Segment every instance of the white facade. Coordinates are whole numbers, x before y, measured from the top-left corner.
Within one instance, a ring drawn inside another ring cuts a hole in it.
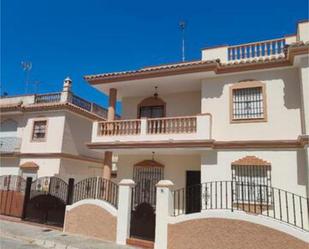
[[[111,73],[85,76],[89,83],[106,94],[117,91],[117,99],[122,102],[122,119],[94,122],[91,142],[87,145],[96,152],[112,151],[118,158],[117,183],[124,179],[133,179],[137,185],[142,183],[148,177],[136,174],[138,167],[162,169],[163,173],[161,180],[169,180],[174,183],[168,187],[172,190],[178,190],[190,186],[193,179],[196,185],[219,181],[235,181],[232,166],[241,161],[241,166],[247,166],[246,177],[263,177],[256,174],[265,174],[264,178],[269,187],[292,193],[293,198],[286,197],[287,205],[293,205],[294,210],[299,209],[294,219],[300,222],[302,204],[294,203],[294,196],[308,198],[309,190],[309,172],[308,139],[309,121],[308,38],[309,22],[298,23],[297,34],[283,38],[249,44],[203,49],[201,61],[166,65],[119,73]],[[262,111],[261,118],[243,118],[238,120],[233,117],[237,103],[234,89],[256,89],[260,89],[259,97],[246,98],[241,104],[243,109],[255,109],[259,102]],[[264,173],[248,173],[251,166],[258,167],[263,166]],[[198,181],[189,177],[192,172],[201,172]],[[294,215],[290,211],[282,212],[289,218]],[[273,208],[278,209],[278,203],[274,201]],[[154,248],[167,248],[165,244]],[[146,117],[139,114],[147,111]],[[307,215],[304,222],[308,225]],[[156,111],[158,116],[151,116]],[[166,236],[166,231],[159,236]],[[161,227],[155,229],[157,234]],[[261,204],[261,212],[265,213]],[[202,190],[202,196],[206,195]]]
[[[91,148],[104,151],[110,150],[119,156],[117,181],[126,178],[133,178],[133,169],[135,164],[146,159],[151,159],[153,152],[156,161],[164,165],[164,179],[172,180],[176,188],[186,187],[186,170],[201,171],[201,182],[220,180],[232,180],[231,165],[234,161],[249,156],[255,156],[270,163],[272,170],[272,185],[303,196],[307,196],[308,177],[308,167],[306,146],[298,145],[299,137],[309,135],[306,131],[309,116],[307,105],[307,88],[309,84],[306,72],[307,66],[308,54],[295,56],[291,64],[286,64],[282,66],[271,66],[266,69],[255,69],[253,65],[251,70],[235,70],[231,73],[217,73],[207,72],[172,74],[133,79],[109,80],[104,82],[104,76],[99,75],[96,79],[95,87],[107,93],[111,87],[118,91],[118,99],[122,101],[122,117],[125,121],[123,126],[117,121],[124,131],[130,124],[126,121],[140,122],[140,132],[132,134],[123,131],[118,133],[114,129],[115,134],[108,135],[108,130],[102,136],[98,133],[101,128],[102,122],[95,122],[93,126]],[[246,122],[231,122],[231,86],[246,84],[250,86],[251,81],[263,84],[265,93],[264,120],[243,120]],[[156,90],[160,99],[165,102],[165,118],[196,117],[196,130],[192,132],[188,131],[180,132],[158,132],[151,135],[148,130],[151,123],[150,119],[139,118],[139,105],[145,99],[152,96]],[[234,63],[227,58],[229,46],[216,48],[204,49],[202,59],[207,60],[220,59],[224,64]],[[306,42],[306,32],[304,27],[309,23],[300,23],[297,36],[290,36],[286,38],[285,44],[293,44],[297,42]],[[177,143],[194,143],[204,141],[201,145],[183,147]],[[234,143],[243,145],[237,147]],[[283,56],[282,50],[278,55]],[[90,75],[89,82],[93,83]],[[163,70],[169,66],[162,66]],[[146,69],[140,70],[144,74]],[[103,83],[100,85],[100,76]],[[269,41],[274,43],[278,41]]]
[[[64,91],[51,101],[49,98],[55,96],[52,94],[48,95],[33,95],[17,97],[8,97],[0,100],[1,114],[1,129],[0,133],[1,141],[1,160],[0,175],[19,175],[36,177],[51,176],[57,176],[65,180],[69,178],[74,178],[78,180],[92,176],[102,176],[103,158],[100,153],[94,152],[87,148],[85,144],[91,140],[92,122],[97,119],[105,120],[91,111],[81,109],[81,107],[70,106],[71,110],[66,107],[71,104],[68,96],[73,95]],[[37,121],[46,121],[45,134],[45,138],[41,140],[33,140],[34,124]],[[90,103],[82,99],[86,104]],[[30,168],[34,165],[38,168]],[[18,108],[22,105],[23,109]],[[26,168],[22,167],[27,164]]]

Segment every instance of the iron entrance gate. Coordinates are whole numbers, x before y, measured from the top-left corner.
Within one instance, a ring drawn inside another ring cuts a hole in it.
[[[132,206],[131,217],[130,236],[142,239],[149,240],[154,240],[155,230],[155,216],[156,194],[156,189],[155,185],[163,178],[163,167],[134,167],[134,174],[133,178],[136,184],[136,185],[132,192]]]
[[[70,178],[69,184],[63,180],[57,177],[41,177],[31,183],[27,183],[27,186],[29,194],[25,199],[25,204],[24,219],[26,220],[53,225],[59,226],[63,226],[65,211],[65,206],[71,203],[71,199],[74,180]],[[27,189],[26,192],[27,195]]]

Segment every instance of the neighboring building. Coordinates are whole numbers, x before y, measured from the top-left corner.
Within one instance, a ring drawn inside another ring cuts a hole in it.
[[[236,181],[285,190],[308,199],[309,184],[308,147],[309,123],[309,73],[308,60],[309,38],[309,22],[300,22],[297,27],[297,34],[276,39],[232,46],[223,46],[202,49],[202,60],[147,67],[137,70],[84,76],[93,87],[111,96],[107,121],[94,121],[91,143],[87,147],[105,154],[104,176],[109,179],[111,170],[111,156],[115,153],[118,157],[118,169],[116,181],[127,178],[135,180],[136,186],[133,207],[146,202],[150,206],[155,207],[155,184],[162,179],[171,180],[174,184],[173,190],[216,181]],[[252,188],[239,187],[234,197],[240,202],[249,197],[239,195],[244,191],[252,196],[250,201],[268,203],[270,193]],[[186,191],[185,214],[201,209],[200,191],[195,197]],[[114,120],[116,98],[122,102],[122,120]],[[136,237],[154,238],[153,230],[145,234],[136,228]],[[143,220],[141,213],[139,222],[146,226],[149,219]],[[207,207],[207,200],[202,199],[202,208]],[[131,236],[134,225],[131,221]],[[203,197],[208,196],[208,191]]]
[[[34,178],[45,176],[58,176],[64,179],[72,177],[77,180],[91,176],[100,176],[102,172],[103,158],[101,154],[90,150],[86,147],[85,143],[90,142],[91,138],[92,123],[95,121],[104,121],[106,118],[107,110],[93,103],[91,103],[75,95],[71,91],[71,81],[68,77],[64,82],[63,91],[58,93],[27,95],[0,98],[1,123],[0,138],[0,150],[1,160],[0,175],[21,175],[24,177],[30,176]]]

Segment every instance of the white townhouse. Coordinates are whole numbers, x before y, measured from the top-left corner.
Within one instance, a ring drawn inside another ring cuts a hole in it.
[[[1,122],[0,137],[0,157],[1,155],[0,175],[20,175],[24,177],[31,177],[35,179],[40,177],[51,176],[57,176],[65,180],[69,178],[82,179],[91,176],[102,175],[103,155],[88,149],[85,144],[91,140],[92,123],[95,121],[102,121],[106,119],[106,109],[85,100],[75,95],[71,91],[72,81],[69,78],[65,79],[62,92],[43,94],[24,95],[20,96],[4,97],[0,99]]]
[[[107,120],[97,120],[93,122],[92,135],[87,146],[94,152],[104,154],[103,178],[111,179],[112,155],[118,155],[117,174],[116,182],[126,179],[132,179],[136,184],[133,189],[131,221],[124,236],[130,244],[135,238],[154,241],[155,248],[219,248],[227,248],[238,240],[242,243],[260,238],[262,244],[269,240],[262,248],[304,248],[302,242],[292,237],[287,238],[279,232],[284,230],[275,225],[270,227],[277,229],[268,231],[262,226],[250,227],[253,223],[241,221],[231,224],[235,218],[228,219],[230,212],[218,220],[207,220],[208,210],[237,210],[256,220],[260,217],[249,213],[256,213],[278,220],[277,224],[286,223],[308,232],[309,153],[308,149],[309,133],[309,68],[308,58],[309,41],[309,21],[298,22],[296,33],[281,38],[239,45],[214,47],[202,49],[201,60],[147,67],[132,71],[104,73],[84,76],[88,83],[109,96]],[[122,118],[115,120],[115,107],[116,99],[122,103]],[[160,198],[157,194],[164,194],[165,188],[172,193],[170,202],[166,199],[157,203]],[[214,243],[210,238],[217,238],[221,232],[225,236]],[[274,246],[275,240],[282,242],[278,247]],[[157,185],[161,192],[156,192],[156,185],[160,181],[161,185]],[[266,235],[271,233],[275,233],[270,238]]]

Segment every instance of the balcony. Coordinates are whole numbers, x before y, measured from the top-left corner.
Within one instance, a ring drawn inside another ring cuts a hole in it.
[[[18,96],[2,97],[0,103],[2,105],[18,105],[16,104],[23,105],[32,106],[44,104],[52,104],[59,103],[64,104],[69,103],[84,110],[104,118],[105,120],[107,117],[107,109],[100,106],[96,104],[79,97],[71,92],[56,92],[54,93],[40,94],[24,95]],[[115,117],[118,119],[120,116]]]
[[[211,139],[211,114],[201,114],[196,116],[175,117],[159,118],[147,118],[124,120],[120,120],[99,122],[95,122],[93,126],[92,143],[102,142],[123,142],[134,141],[138,142],[145,141],[153,141],[186,140],[206,140]]]
[[[19,137],[0,137],[0,153],[11,153],[18,152],[20,150],[21,142],[21,138]]]
[[[93,113],[104,118],[108,117],[107,116],[107,109],[103,108],[100,106],[94,103],[90,102],[71,93],[70,92],[66,101],[80,108]],[[34,103],[40,104],[43,103],[50,103],[61,102],[61,92],[57,92],[59,93],[40,94],[36,94],[35,96]]]
[[[285,46],[297,41],[296,40],[296,36],[287,36],[282,38],[260,41],[230,46],[222,46],[210,48],[205,48],[202,52],[202,60],[211,60],[220,59],[220,61],[225,63],[238,62],[246,60],[261,60],[269,58],[276,58],[285,56]]]

